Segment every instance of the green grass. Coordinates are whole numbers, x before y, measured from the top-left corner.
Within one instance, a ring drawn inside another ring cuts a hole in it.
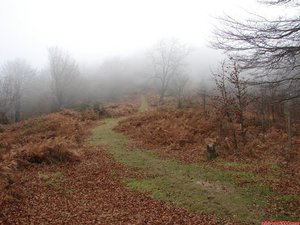
[[[150,151],[133,148],[128,139],[123,135],[112,130],[118,123],[120,119],[106,119],[105,123],[92,130],[92,134],[87,141],[90,145],[99,145],[104,146],[109,153],[112,154],[115,160],[130,167],[146,171],[150,177],[143,179],[128,179],[123,181],[131,190],[146,193],[153,198],[169,202],[193,212],[201,212],[212,213],[221,218],[225,218],[233,220],[241,224],[258,224],[262,221],[275,219],[277,217],[267,218],[264,214],[267,198],[274,195],[267,186],[260,184],[251,184],[240,187],[236,182],[236,176],[240,179],[251,180],[259,179],[258,175],[248,172],[226,171],[214,168],[208,164],[183,164],[173,160],[168,160],[162,159],[156,154]],[[227,162],[233,166],[239,167],[242,166],[237,163]],[[287,201],[294,198],[286,197]],[[285,218],[287,219],[294,220],[294,218]]]
[[[75,190],[71,188],[66,187],[65,182],[66,184],[66,178],[63,173],[59,172],[47,173],[38,173],[38,176],[39,178],[45,186],[54,190],[59,191],[60,191],[65,194],[71,194],[75,192]]]
[[[54,172],[56,173],[51,173],[47,174],[43,173],[39,173],[38,176],[43,182],[45,186],[55,189],[59,189],[64,185],[65,181],[65,176],[60,172]]]

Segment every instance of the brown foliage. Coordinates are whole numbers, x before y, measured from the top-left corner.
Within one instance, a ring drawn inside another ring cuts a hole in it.
[[[80,160],[80,156],[76,149],[78,148],[73,142],[63,138],[56,138],[53,140],[47,139],[46,141],[35,145],[30,146],[30,149],[23,149],[18,153],[16,157],[21,160],[25,160],[26,162],[38,164],[43,163],[51,164],[54,163],[60,163],[78,161]]]
[[[39,164],[44,163],[49,164],[71,162],[79,161],[83,138],[84,134],[83,127],[89,124],[88,120],[93,118],[89,117],[85,118],[86,114],[68,110],[66,110],[59,113],[56,113],[34,118],[11,125],[7,125],[3,126],[0,136],[0,191],[1,193],[0,200],[10,199],[12,196],[9,189],[14,180],[14,175],[16,171],[33,164]]]
[[[237,131],[239,147],[239,152],[233,154],[231,149],[235,147],[230,133],[230,129],[223,124],[223,138],[220,138],[219,126],[219,122],[217,113],[206,114],[200,113],[200,110],[196,108],[185,109],[185,110],[167,111],[158,109],[135,115],[120,123],[116,130],[124,133],[135,139],[137,146],[153,150],[166,157],[175,158],[187,163],[201,161],[205,159],[206,149],[206,144],[210,143],[214,143],[218,154],[223,158],[229,160],[238,161],[245,160],[253,166],[246,169],[255,173],[267,174],[268,170],[270,164],[279,164],[282,175],[280,179],[271,184],[273,188],[282,192],[291,193],[300,193],[299,185],[300,175],[300,145],[299,136],[293,136],[293,156],[291,161],[287,161],[287,136],[286,131],[274,127],[270,127],[264,134],[260,127],[250,118],[244,118],[247,125],[245,141],[243,140],[239,124],[233,124]]]
[[[116,130],[123,132],[140,141],[140,145],[153,149],[162,147],[168,154],[185,161],[198,161],[203,154],[203,145],[205,141],[205,138],[214,137],[216,130],[210,117],[203,115],[198,109],[188,109],[184,110],[179,110],[175,111],[167,110],[156,110],[143,113],[130,118],[120,123]]]
[[[116,130],[123,132],[129,135],[142,143],[146,147],[153,149],[162,147],[165,150],[174,155],[178,151],[182,154],[186,154],[187,158],[177,155],[185,161],[198,161],[203,154],[205,149],[203,145],[209,140],[217,145],[217,149],[224,157],[233,152],[229,149],[233,147],[233,141],[229,132],[230,128],[228,124],[222,123],[224,134],[222,139],[220,136],[218,114],[211,112],[210,114],[200,113],[201,109],[195,108],[180,110],[163,110],[159,109],[150,111],[136,115],[120,123]],[[250,158],[256,158],[263,159],[271,157],[283,160],[284,158],[287,139],[286,131],[271,126],[263,135],[260,127],[254,123],[252,119],[245,118],[247,125],[245,143],[242,140],[239,124],[233,124],[238,133],[240,155]],[[299,136],[294,136],[294,153],[299,147],[298,142]]]
[[[137,112],[138,110],[138,105],[134,103],[125,103],[121,104],[107,104],[109,105],[105,106],[105,110],[106,110],[109,116],[113,117],[128,116],[133,114]]]
[[[115,162],[102,149],[89,147],[89,150],[84,152],[82,156],[82,160],[80,164],[61,164],[59,167],[55,164],[42,167],[34,167],[30,170],[24,171],[18,183],[22,183],[20,192],[27,192],[20,202],[16,202],[8,207],[2,208],[0,215],[0,224],[106,224],[151,224],[155,225],[166,224],[199,224],[208,225],[225,224],[225,221],[218,221],[214,218],[200,213],[194,214],[169,203],[167,204],[162,201],[155,200],[145,194],[131,191],[126,188],[122,181],[124,178],[134,178],[138,176],[144,176],[143,173],[129,169]],[[45,185],[45,178],[49,177],[58,170],[64,179],[55,187],[50,187]]]

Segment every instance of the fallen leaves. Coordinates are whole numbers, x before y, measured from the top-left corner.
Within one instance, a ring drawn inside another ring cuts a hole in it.
[[[296,144],[300,136],[293,136],[294,144],[293,159],[288,164],[285,157],[286,151],[287,135],[285,131],[271,126],[263,135],[261,129],[250,119],[246,119],[247,125],[246,142],[239,141],[239,150],[237,154],[233,154],[232,149],[228,149],[232,144],[231,136],[227,136],[223,142],[220,136],[218,119],[212,114],[202,114],[198,108],[193,108],[178,110],[167,110],[157,109],[134,115],[125,120],[120,122],[116,130],[127,135],[135,140],[134,144],[143,149],[150,149],[157,152],[164,157],[173,158],[187,163],[203,161],[205,158],[207,142],[212,142],[216,144],[217,151],[221,158],[231,161],[236,161],[238,162],[246,160],[249,165],[247,168],[240,168],[244,171],[251,171],[264,177],[267,177],[272,168],[269,168],[271,164],[279,166],[279,178],[275,180],[271,180],[266,179],[266,183],[271,186],[273,190],[283,193],[289,193],[300,194],[300,146]],[[233,168],[224,168],[230,170]]]
[[[82,114],[71,111],[52,114],[29,120],[6,127],[0,135],[1,139],[0,183],[0,199],[0,224],[204,224],[220,224],[214,217],[201,214],[192,214],[187,211],[161,201],[154,200],[144,194],[131,191],[124,186],[122,180],[127,177],[140,177],[145,175],[139,171],[131,170],[114,162],[102,149],[85,146],[83,140],[86,130],[91,125],[90,120],[82,119]],[[80,160],[77,164],[72,162]],[[8,180],[13,177],[13,181]]]
[[[0,223],[15,224],[204,224],[219,224],[217,220],[203,214],[192,214],[187,211],[161,201],[154,200],[144,194],[130,191],[122,185],[122,179],[128,176],[132,176],[128,169],[116,163],[102,150],[98,148],[87,148],[79,164],[42,165],[41,167],[34,166],[29,168],[20,175],[18,183],[22,183],[22,191],[27,193],[19,203],[14,203],[2,210],[2,216],[0,213]],[[56,184],[63,185],[60,189],[51,187]],[[51,185],[44,185],[45,181],[50,182],[51,180]],[[61,178],[63,174],[63,184],[61,184]],[[110,171],[116,171],[113,175]]]
[[[172,156],[183,161],[190,162],[198,161],[203,157],[205,137],[209,137],[214,134],[215,130],[212,123],[200,113],[193,109],[186,110],[169,111],[153,110],[131,117],[120,124],[116,129],[130,136],[139,141],[140,146],[152,149],[159,148],[170,156]]]
[[[12,187],[16,179],[15,176],[16,171],[35,163],[39,164],[44,163],[50,164],[55,163],[76,162],[80,160],[80,154],[85,133],[84,128],[88,126],[90,121],[88,118],[82,119],[83,113],[67,110],[57,113],[55,113],[35,118],[34,118],[11,125],[6,125],[0,134],[0,191],[1,193],[0,200],[13,198],[14,195]]]

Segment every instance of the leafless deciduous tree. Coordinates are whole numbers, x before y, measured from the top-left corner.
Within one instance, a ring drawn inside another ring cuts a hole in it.
[[[50,72],[52,79],[52,87],[56,100],[57,109],[60,109],[68,104],[72,95],[70,94],[75,87],[75,83],[79,75],[78,65],[74,59],[67,53],[63,51],[57,47],[53,47],[48,49],[49,56]]]
[[[221,24],[215,31],[215,39],[212,43],[213,47],[223,50],[231,55],[239,64],[244,69],[256,69],[256,77],[271,77],[275,75],[280,75],[280,78],[269,82],[277,83],[286,88],[286,93],[283,100],[300,97],[300,91],[299,87],[300,77],[300,19],[299,14],[295,14],[295,16],[275,19],[271,20],[260,15],[251,14],[250,19],[244,21],[240,21],[227,15],[219,20]],[[262,3],[270,5],[284,5],[292,7],[299,11],[299,1],[285,0],[267,0]],[[298,86],[294,89],[287,88],[289,85]]]
[[[259,15],[251,14],[250,19],[243,21],[239,21],[229,16],[219,19],[222,25],[215,30],[215,40],[212,44],[215,48],[223,50],[234,58],[241,66],[241,68],[247,70],[253,74],[257,78],[261,79],[258,81],[253,81],[252,84],[265,85],[275,85],[277,94],[276,98],[272,97],[277,103],[284,101],[287,109],[286,117],[288,122],[287,126],[288,134],[288,148],[291,152],[292,147],[291,108],[291,102],[300,98],[300,18],[299,14],[300,4],[299,0],[262,0],[261,3],[274,6],[284,5],[290,7],[290,10],[295,10],[295,13],[286,14],[292,16],[285,16],[274,19],[269,19]],[[264,107],[266,98],[262,95],[262,110]],[[274,101],[270,104],[274,106]],[[265,120],[263,115],[263,122]]]
[[[185,45],[174,39],[168,40],[170,39],[163,39],[157,44],[151,53],[153,63],[154,73],[154,78],[158,80],[160,84],[159,94],[160,96],[159,103],[162,104],[164,103],[164,98],[169,87],[171,81],[175,76],[179,74],[184,73],[185,64],[185,60],[189,53],[189,49]]]
[[[5,111],[9,110],[8,105],[13,110],[14,114],[14,119],[17,123],[21,118],[21,112],[22,94],[22,90],[25,82],[27,82],[31,77],[34,73],[34,71],[29,64],[28,65],[25,61],[20,59],[17,59],[12,61],[8,61],[2,68],[1,72],[4,80],[3,81],[3,88],[5,99],[3,102],[6,106],[4,111]]]
[[[234,146],[234,152],[236,152],[238,148],[237,136],[236,131],[233,125],[234,119],[234,104],[235,100],[230,91],[229,85],[228,82],[228,77],[230,73],[230,68],[228,64],[226,64],[226,61],[223,61],[220,66],[220,67],[217,72],[214,72],[213,74],[218,94],[215,97],[216,102],[216,106],[220,117],[220,135],[222,139],[223,139],[225,135],[224,132],[224,125],[222,119],[223,118],[225,117],[230,129],[232,133],[233,140]]]
[[[261,0],[263,1],[259,1],[265,4],[272,5],[281,5],[289,3],[290,4],[297,6],[299,6],[299,4],[298,0]]]
[[[8,119],[6,114],[10,108],[12,104],[13,96],[12,92],[13,94],[11,83],[11,81],[9,77],[3,76],[1,74],[0,81],[0,123],[8,123]]]
[[[176,74],[173,79],[175,91],[177,102],[177,106],[178,108],[182,108],[183,107],[183,103],[185,91],[185,89],[188,83],[189,79],[188,75],[180,73],[181,74]]]
[[[247,92],[247,84],[245,80],[241,77],[240,70],[238,65],[235,61],[229,60],[231,61],[223,61],[218,71],[213,73],[218,93],[218,95],[214,97],[217,102],[217,107],[220,114],[221,118],[225,116],[233,134],[234,147],[237,149],[238,145],[237,133],[234,124],[238,123],[240,126],[240,133],[244,142],[245,142],[245,136],[246,132],[245,125],[244,121],[245,121],[244,115],[247,107],[249,103],[249,96]]]
[[[209,96],[209,89],[206,84],[204,80],[202,80],[200,84],[198,89],[197,90],[197,94],[201,97],[202,101],[203,112],[206,113],[207,111],[207,99]]]
[[[228,78],[229,82],[233,85],[233,92],[235,99],[236,110],[235,111],[237,115],[239,124],[240,124],[242,136],[245,137],[244,116],[245,111],[247,106],[249,102],[249,97],[247,91],[247,86],[246,81],[242,78],[240,74],[240,70],[237,63],[233,61],[233,65],[232,70],[229,74]]]

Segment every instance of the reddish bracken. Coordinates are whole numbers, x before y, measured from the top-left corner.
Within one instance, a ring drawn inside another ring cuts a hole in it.
[[[281,170],[283,175],[282,179],[271,184],[273,188],[286,193],[300,193],[300,146],[296,144],[300,137],[296,136],[292,137],[294,141],[292,158],[288,163],[286,159],[287,152],[286,148],[287,144],[287,136],[286,132],[278,128],[272,127],[262,134],[261,130],[250,118],[246,120],[246,132],[245,141],[242,140],[238,124],[234,124],[238,135],[238,151],[234,151],[232,137],[230,132],[225,133],[225,137],[220,138],[219,124],[218,119],[214,113],[208,114],[201,113],[201,109],[195,108],[176,110],[161,110],[160,108],[137,114],[121,122],[115,130],[123,133],[134,139],[135,143],[138,147],[150,149],[157,152],[163,156],[176,159],[188,163],[203,161],[205,160],[206,148],[207,140],[213,140],[220,157],[235,161],[245,160],[253,165],[245,170],[249,171],[267,173],[269,165],[267,163],[273,162],[282,165]],[[226,122],[223,128],[226,132]]]
[[[1,191],[0,201],[9,199],[10,201],[14,196],[11,186],[14,187],[15,175],[17,171],[33,164],[39,164],[44,163],[49,164],[67,162],[75,162],[80,160],[80,155],[82,148],[82,144],[85,132],[83,128],[90,125],[90,120],[85,118],[83,121],[82,113],[66,110],[60,113],[56,113],[34,118],[11,125],[3,126],[0,136],[0,193]]]

